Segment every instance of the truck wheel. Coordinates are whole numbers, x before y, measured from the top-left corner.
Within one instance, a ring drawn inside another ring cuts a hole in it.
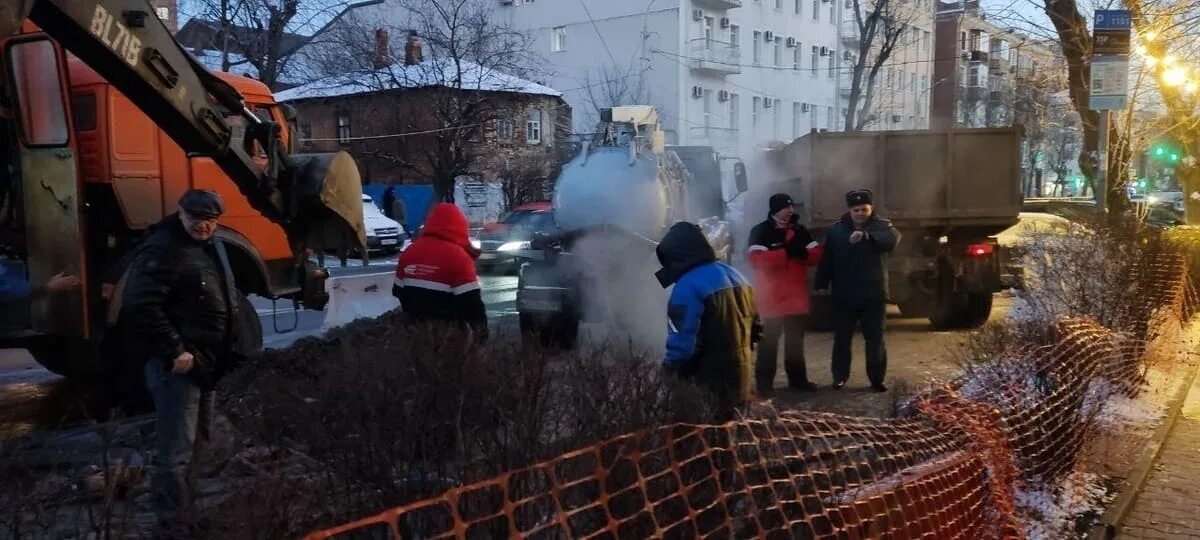
[[[929,319],[934,329],[943,330],[962,328],[966,326],[968,295],[964,293],[957,293],[951,292],[940,296],[930,310]]]
[[[41,365],[52,372],[69,378],[100,374],[105,371],[105,366],[98,365],[98,360],[95,348],[93,343],[82,339],[62,336],[38,336],[31,339],[26,343],[26,347],[31,356]]]
[[[993,302],[993,294],[989,293],[974,293],[967,296],[965,316],[963,317],[963,321],[966,328],[976,328],[986,323],[990,315]]]
[[[258,316],[255,308],[249,299],[246,295],[241,295],[238,299],[238,311],[248,315],[239,323],[247,325],[249,329],[248,333],[244,336],[250,339],[251,350],[257,353],[263,349],[263,336],[262,321]]]
[[[541,322],[531,314],[525,313],[519,313],[519,325],[523,340],[528,344],[532,340],[536,340],[536,344],[545,348],[552,348],[571,349],[576,345],[578,337],[578,322],[565,317],[554,317],[545,322]]]

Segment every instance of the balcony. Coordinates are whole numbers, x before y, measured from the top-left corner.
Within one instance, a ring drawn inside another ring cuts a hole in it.
[[[694,126],[688,128],[688,144],[693,145],[702,145],[711,146],[715,149],[732,153],[737,151],[739,140],[739,130],[734,128],[724,128],[708,126]]]
[[[694,0],[694,5],[706,7],[718,10],[724,10],[742,7],[742,0]]]
[[[839,31],[839,36],[844,44],[856,46],[860,43],[860,34],[858,26],[856,22],[852,20],[850,21],[844,21],[840,24]]]
[[[981,50],[972,50],[964,54],[965,59],[973,63],[985,63],[989,61],[989,56],[988,52]]]
[[[737,74],[741,72],[740,61],[740,48],[725,42],[703,38],[691,39],[690,50],[690,68],[695,71],[708,74],[716,75]]]

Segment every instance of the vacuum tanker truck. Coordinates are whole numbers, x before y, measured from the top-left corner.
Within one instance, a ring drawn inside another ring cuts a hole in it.
[[[665,312],[666,294],[652,277],[658,263],[653,250],[668,227],[677,221],[697,222],[720,257],[731,258],[733,242],[730,224],[725,220],[720,165],[722,158],[710,148],[690,147],[666,148],[655,110],[652,106],[624,106],[603,110],[598,131],[566,165],[556,180],[552,205],[557,233],[535,237],[519,273],[517,304],[523,335],[539,337],[543,342],[572,347],[576,341],[581,323],[598,323],[636,341],[652,344],[661,340],[661,318]],[[744,168],[739,161],[732,166],[736,193],[746,191]]]

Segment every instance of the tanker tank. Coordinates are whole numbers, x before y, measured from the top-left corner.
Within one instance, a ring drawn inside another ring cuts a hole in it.
[[[582,152],[565,166],[555,186],[553,202],[555,224],[563,231],[580,231],[599,228],[615,227],[646,238],[657,239],[666,226],[668,205],[666,189],[659,176],[658,158],[654,154],[640,153],[631,160],[629,148],[604,146]]]

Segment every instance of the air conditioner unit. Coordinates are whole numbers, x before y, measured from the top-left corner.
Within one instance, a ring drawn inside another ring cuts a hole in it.
[[[704,19],[704,13],[702,10],[698,9],[694,9],[693,12],[693,19],[697,21],[700,21]]]
[[[831,53],[829,48],[825,46],[820,46],[819,51],[820,56],[827,56]]]
[[[806,113],[810,111],[810,104],[806,103],[802,103],[801,106],[801,111]]]
[[[704,95],[704,88],[698,85],[697,86],[693,86],[692,91],[692,98],[702,98]]]
[[[788,37],[785,43],[787,48],[792,48],[796,47],[797,43],[797,40],[793,37]]]
[[[849,51],[844,51],[843,54],[843,60],[852,62],[856,59],[855,58],[853,53]]]
[[[768,108],[772,108],[773,104],[772,100],[770,98],[764,97],[763,100],[763,108],[766,109]]]
[[[899,123],[902,121],[902,117],[903,116],[894,114],[893,116],[892,114],[892,122],[895,123]]]
[[[718,100],[723,102],[729,101],[730,97],[730,92],[721,89],[718,93]]]
[[[774,32],[770,31],[765,31],[763,35],[764,35],[764,41],[767,42],[773,42],[775,38]]]
[[[731,20],[727,17],[722,17],[720,20],[720,28],[725,29],[725,28],[729,28],[731,25]]]

